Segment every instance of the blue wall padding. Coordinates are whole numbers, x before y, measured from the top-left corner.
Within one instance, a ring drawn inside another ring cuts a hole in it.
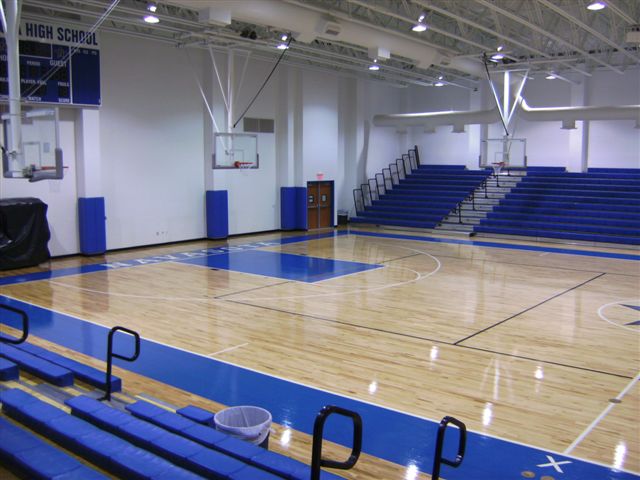
[[[83,255],[96,255],[105,253],[106,249],[106,227],[105,204],[104,197],[93,197],[89,198],[78,198],[78,205],[80,250]]]
[[[281,230],[288,230],[307,229],[307,191],[306,187],[281,187]]]
[[[207,238],[212,239],[220,239],[228,237],[228,192],[225,190],[219,190],[215,191],[206,191],[206,208],[207,230]]]

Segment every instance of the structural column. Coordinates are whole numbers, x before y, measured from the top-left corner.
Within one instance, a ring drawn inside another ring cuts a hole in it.
[[[75,144],[77,173],[76,177],[78,197],[78,220],[80,252],[85,255],[97,255],[106,252],[106,210],[102,187],[102,167],[100,151],[100,130],[99,111],[95,109],[78,109],[76,115]]]

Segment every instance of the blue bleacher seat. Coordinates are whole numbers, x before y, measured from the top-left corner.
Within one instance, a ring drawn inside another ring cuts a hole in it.
[[[219,451],[260,468],[285,477],[291,480],[307,480],[310,476],[310,467],[303,463],[285,456],[266,450],[250,443],[227,435],[188,419],[190,426],[184,428],[185,422],[175,422],[169,421],[169,416],[179,417],[179,414],[170,412],[163,408],[145,401],[138,401],[126,407],[132,414],[183,436],[210,448]],[[320,477],[325,480],[331,480],[343,478],[323,470]]]
[[[72,417],[64,411],[49,404],[19,389],[11,389],[0,392],[0,399],[4,413],[33,429],[43,435],[54,440],[64,447],[117,476],[129,479],[167,479],[171,478],[185,480],[202,478],[194,474],[176,466],[166,460],[133,445],[78,418]]]
[[[208,411],[196,406],[190,405],[177,410],[176,413],[177,413],[191,420],[201,424],[210,426],[214,426],[214,413]]]
[[[571,173],[544,169],[527,171],[527,175],[473,230],[477,233],[487,233],[596,242],[613,243],[629,245],[640,245],[640,169],[595,169],[585,173]]]
[[[8,360],[4,358],[0,357],[0,381],[5,381],[14,380],[19,378],[19,370],[17,364]]]
[[[1,356],[17,364],[23,370],[41,378],[55,385],[63,387],[72,385],[74,380],[72,372],[67,369],[37,357],[7,344],[2,344],[2,348],[0,348],[0,356]]]
[[[471,194],[493,172],[489,170],[467,170],[464,165],[420,165],[385,193],[378,196],[374,194],[370,205],[366,205],[362,211],[358,211],[355,217],[350,218],[350,223],[359,223],[400,226],[431,229],[435,228],[457,205]]]
[[[30,432],[15,425],[4,418],[0,418],[0,459],[10,470],[15,471],[28,478],[66,480],[77,479],[96,480],[107,479],[104,475],[87,466],[60,450],[42,440]]]
[[[184,468],[209,478],[224,478],[233,479],[240,478],[273,479],[280,478],[271,473],[260,470],[246,462],[207,447],[186,437],[150,424],[145,421],[102,404],[96,400],[84,396],[80,396],[67,400],[67,405],[71,407],[72,413],[91,422],[100,427],[158,455]],[[165,425],[176,430],[186,427],[192,426],[193,422],[176,414],[154,406],[159,411],[154,411],[154,417]],[[169,419],[164,417],[165,412],[177,418]]]
[[[106,376],[104,372],[88,365],[82,363],[50,351],[44,348],[26,342],[16,346],[16,348],[55,364],[67,369],[73,373],[74,377],[88,384],[104,390],[106,387]],[[111,377],[111,386],[112,392],[121,391],[122,386],[122,382],[120,378],[113,375]]]

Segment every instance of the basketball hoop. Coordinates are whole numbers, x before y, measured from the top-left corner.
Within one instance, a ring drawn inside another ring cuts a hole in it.
[[[507,163],[503,161],[501,162],[493,162],[492,165],[493,170],[496,177],[499,175],[502,169],[506,164]]]
[[[235,162],[234,163],[234,167],[240,169],[247,169],[252,168],[253,164],[252,162],[245,162],[237,161]]]
[[[493,161],[492,166],[496,180],[496,186],[500,188],[499,180],[499,176],[502,169],[506,164],[507,163],[503,161],[501,162],[494,162]]]

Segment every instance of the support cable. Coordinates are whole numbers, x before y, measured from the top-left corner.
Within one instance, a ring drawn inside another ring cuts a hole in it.
[[[264,88],[268,82],[282,60],[289,47],[292,40],[292,36],[289,32],[288,39],[286,45],[276,63],[271,71],[258,91],[244,111],[242,113],[238,119],[233,125],[234,129],[242,119],[253,104]]]
[[[492,82],[489,71],[488,66],[487,57],[486,53],[483,53],[482,58],[486,73],[487,77],[487,79],[489,82],[492,89],[493,90]],[[506,125],[503,116],[504,118],[504,113],[502,113],[502,111],[500,107],[500,103],[498,101],[496,96],[496,104],[497,104],[500,115],[501,122],[505,132],[506,136],[509,136],[509,132]],[[494,96],[496,95],[494,90]]]
[[[82,45],[86,42],[89,37],[97,31],[107,18],[120,2],[120,0],[113,0],[104,13],[100,16],[96,22],[82,38],[82,39],[72,46],[69,51],[61,60],[60,65],[53,67],[44,75],[30,88],[23,94],[20,96],[25,97],[30,96],[40,88],[42,82],[46,82],[64,66],[65,66],[70,59]]]

